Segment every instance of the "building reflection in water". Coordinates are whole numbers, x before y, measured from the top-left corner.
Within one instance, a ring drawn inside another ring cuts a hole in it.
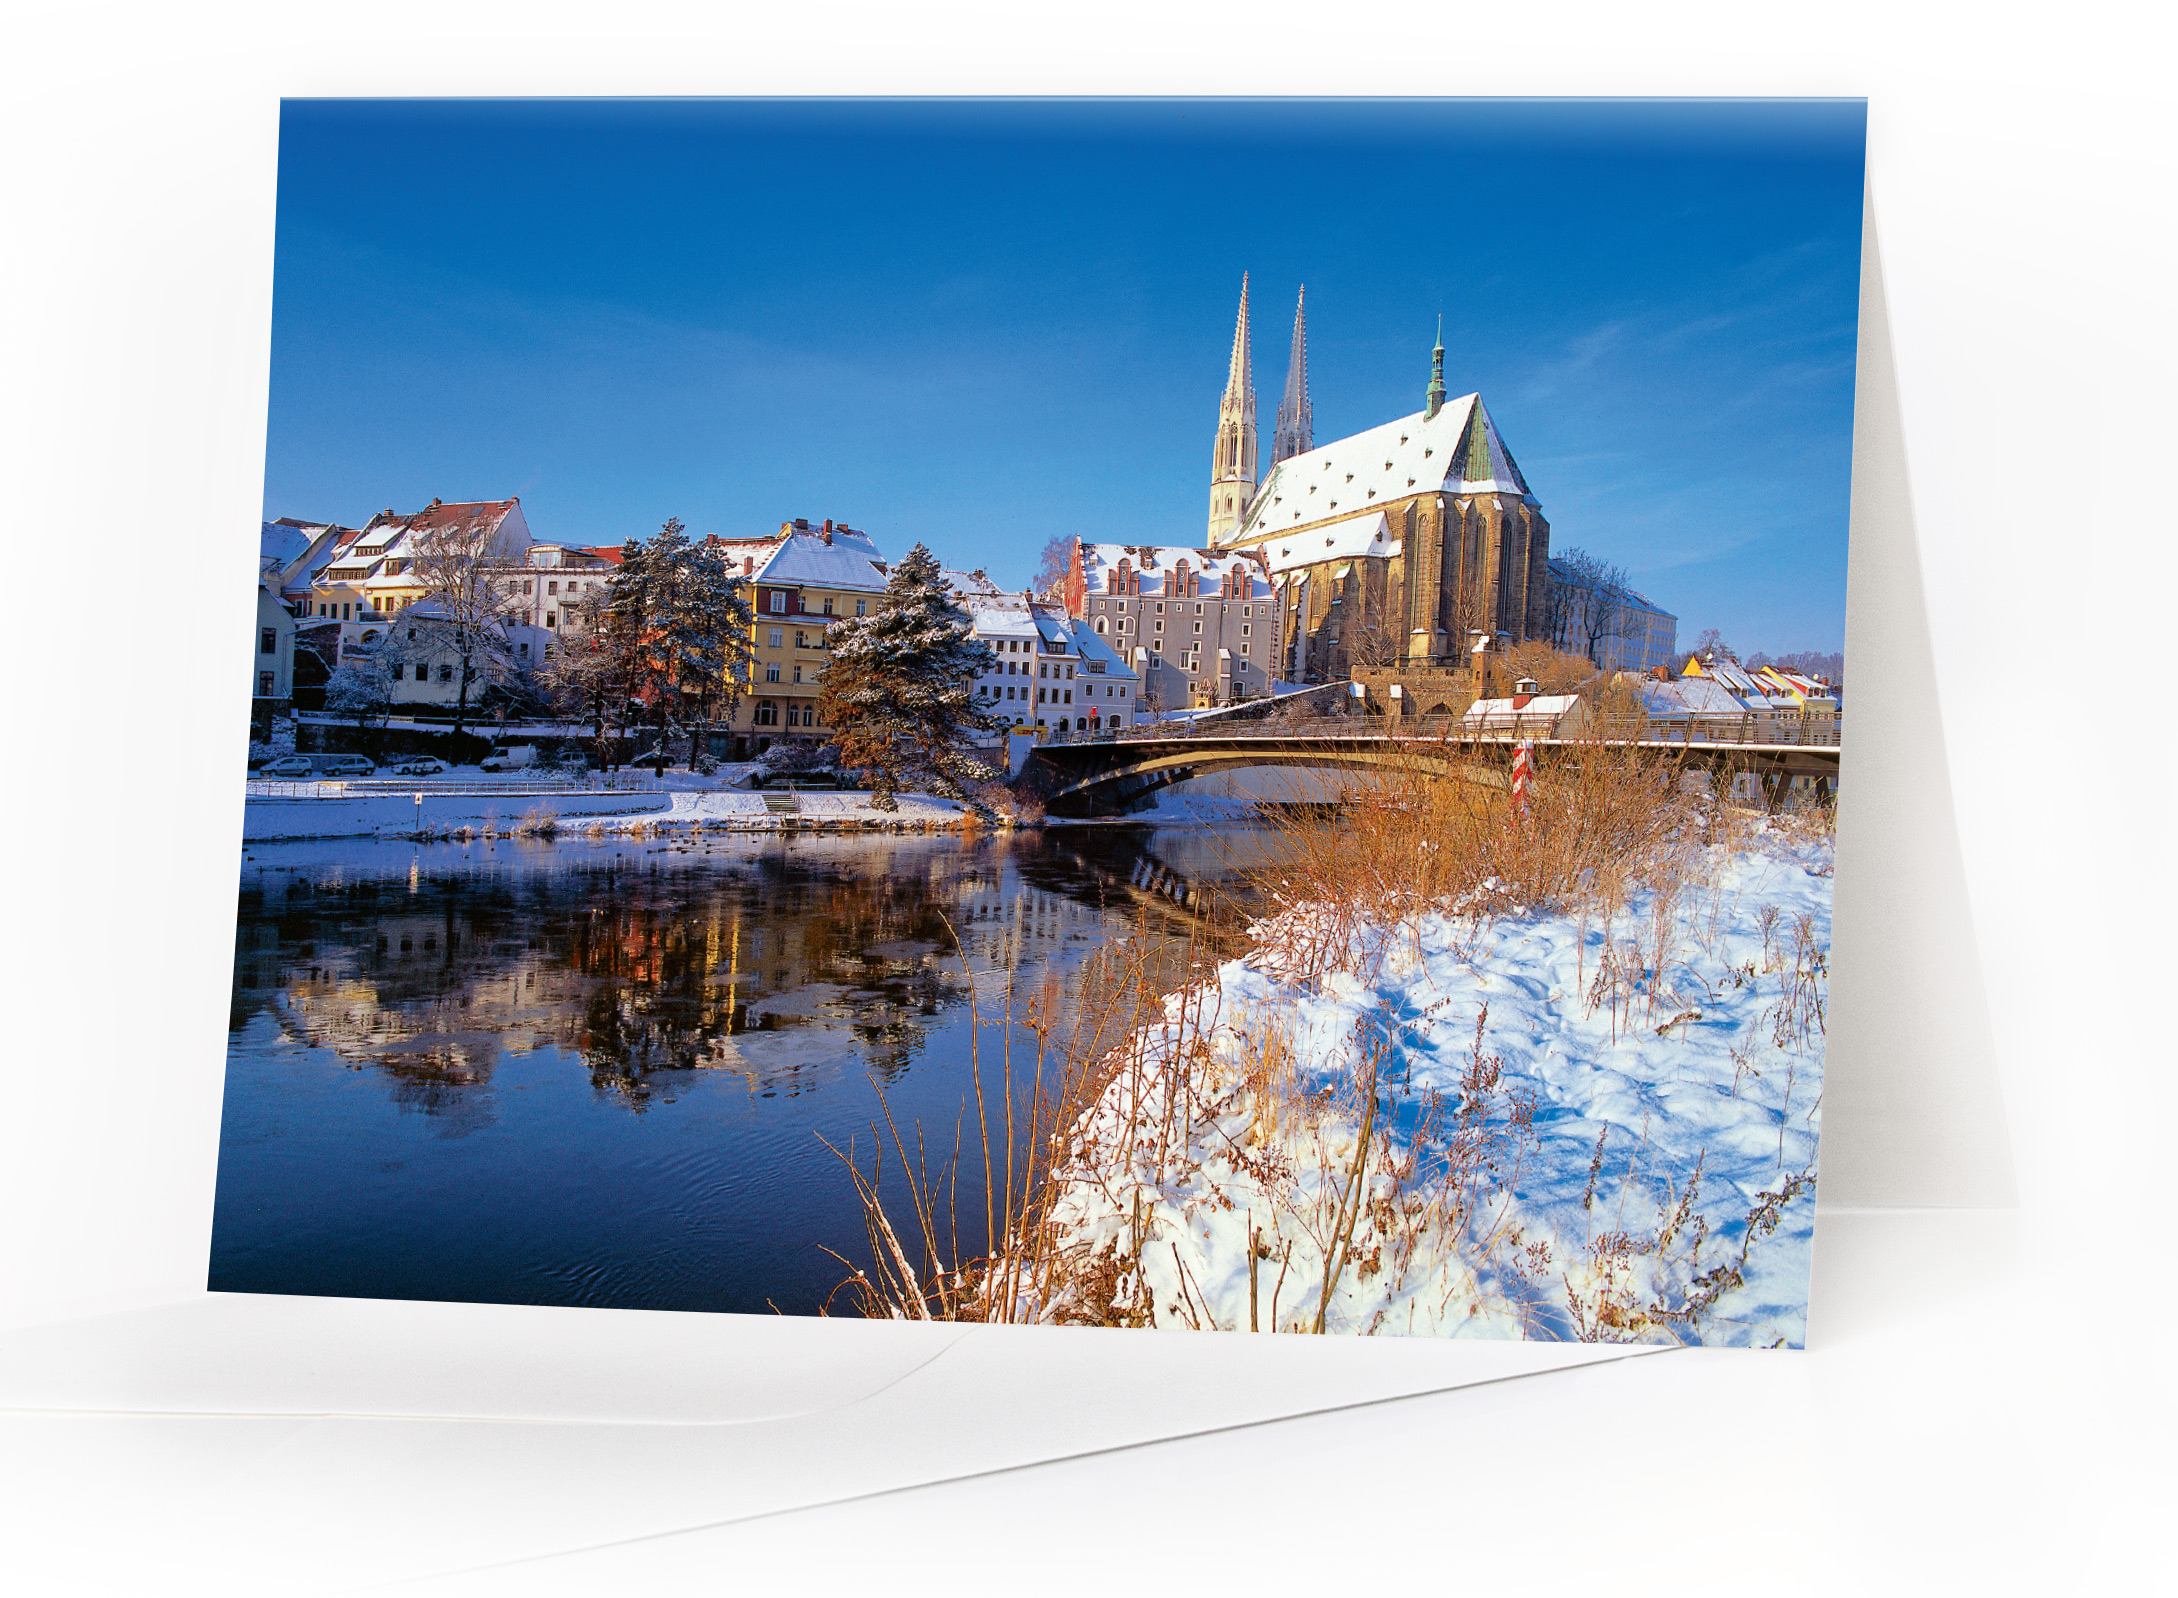
[[[315,846],[256,850],[243,869],[231,1028],[268,1012],[287,1036],[331,1051],[352,1068],[382,1073],[399,1108],[433,1117],[455,1137],[498,1118],[491,1079],[503,1054],[557,1046],[581,1058],[596,1091],[640,1112],[693,1071],[734,1072],[756,1096],[799,1097],[852,1070],[890,1085],[913,1067],[935,1018],[965,1003],[964,952],[989,1015],[1005,995],[1065,988],[1086,954],[1135,913],[1144,881],[1169,882],[1224,873],[1217,844],[1105,831],[1055,839],[865,838]]]

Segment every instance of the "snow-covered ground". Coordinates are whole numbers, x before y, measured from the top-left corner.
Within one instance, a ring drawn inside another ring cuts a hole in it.
[[[774,812],[758,791],[669,791],[464,794],[424,792],[420,807],[411,794],[289,799],[251,797],[244,810],[245,843],[314,838],[389,836],[441,836],[463,832],[531,830],[548,823],[563,831],[610,831],[646,827],[724,827],[743,830],[777,830],[792,826],[951,826],[961,823],[962,807],[950,800],[902,793],[897,812],[872,811],[867,792],[794,794],[796,810]]]
[[[1132,1056],[1063,1144],[1050,1215],[1066,1265],[1050,1286],[1023,1288],[1014,1316],[1242,1330],[1331,1331],[1777,1345],[1802,1343],[1812,1238],[1832,880],[1830,841],[1798,827],[1770,823],[1736,846],[1709,848],[1677,894],[1640,890],[1608,925],[1499,902],[1478,916],[1426,915],[1369,931],[1312,980],[1290,970],[1291,954],[1322,928],[1303,907],[1260,925],[1256,950],[1166,1003],[1163,1024],[1132,1040]]]

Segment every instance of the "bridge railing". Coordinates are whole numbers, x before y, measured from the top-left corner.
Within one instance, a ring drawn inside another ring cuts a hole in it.
[[[1496,720],[1476,726],[1454,716],[1406,717],[1394,722],[1377,715],[1294,718],[1209,726],[1182,721],[1105,731],[1053,733],[1047,745],[1189,741],[1270,741],[1332,737],[1498,744],[1530,739],[1762,747],[1840,747],[1842,723],[1835,719],[1812,721],[1749,714],[1741,717],[1706,717],[1683,721],[1661,721],[1644,718],[1605,718],[1578,729],[1558,730],[1545,718],[1517,719],[1510,726]]]

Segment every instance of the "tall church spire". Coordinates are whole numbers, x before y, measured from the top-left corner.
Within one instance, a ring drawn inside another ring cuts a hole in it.
[[[1305,334],[1305,288],[1303,284],[1297,301],[1287,382],[1277,416],[1274,435],[1273,464],[1312,449],[1312,413],[1307,380]]]
[[[1211,543],[1238,530],[1255,491],[1257,467],[1256,399],[1252,378],[1248,280],[1244,273],[1227,386],[1221,399],[1213,465],[1213,480],[1208,528]]]
[[[1436,342],[1433,352],[1431,380],[1426,391],[1425,419],[1433,419],[1442,408],[1446,393],[1443,371],[1445,350],[1442,341],[1442,319],[1440,314]]]

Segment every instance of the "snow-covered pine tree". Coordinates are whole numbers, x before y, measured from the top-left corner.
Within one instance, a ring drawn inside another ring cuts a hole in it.
[[[833,729],[843,765],[872,773],[872,809],[895,810],[902,785],[917,782],[954,797],[965,797],[963,782],[992,780],[998,773],[968,752],[967,737],[974,731],[996,731],[1005,723],[977,707],[973,696],[977,677],[995,663],[989,647],[973,636],[973,622],[942,579],[938,561],[919,543],[893,569],[873,615],[835,625],[828,641],[829,662],[821,680],[817,712],[820,722]]]
[[[604,608],[604,623],[616,646],[628,650],[629,695],[644,705],[657,731],[658,764],[662,767],[668,742],[683,731],[688,735],[690,764],[698,763],[705,724],[722,710],[729,716],[745,684],[752,651],[753,612],[743,593],[743,585],[709,544],[692,544],[679,520],[670,518],[648,544],[630,539]]]
[[[705,728],[722,714],[729,719],[748,680],[748,666],[753,657],[753,611],[743,592],[743,579],[732,573],[711,542],[691,543],[677,520],[669,522],[650,550],[653,563],[662,569],[658,618],[661,650],[670,657],[669,675],[690,740],[688,760],[692,768],[702,763]]]

